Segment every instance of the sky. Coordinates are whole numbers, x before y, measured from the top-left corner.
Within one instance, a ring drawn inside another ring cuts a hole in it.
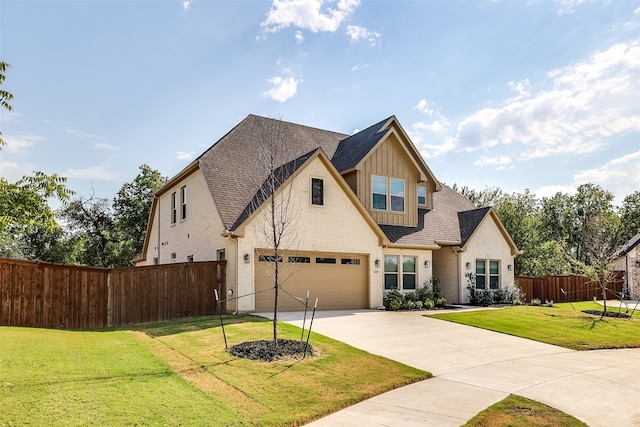
[[[594,183],[613,193],[616,205],[640,187],[640,1],[622,0],[437,1],[327,0],[220,1],[214,0],[64,0],[0,0],[0,60],[11,64],[2,88],[14,94],[13,112],[0,111],[0,129],[7,144],[0,152],[0,175],[12,182],[35,171],[63,175],[78,197],[114,197],[124,183],[133,181],[143,163],[172,177],[248,115],[255,114],[324,129],[351,134],[395,114],[439,181],[480,190],[497,186],[510,193],[528,189],[540,198],[562,192],[571,194],[581,184]]]

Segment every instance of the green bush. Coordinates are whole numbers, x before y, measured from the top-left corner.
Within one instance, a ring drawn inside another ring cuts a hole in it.
[[[444,307],[447,305],[447,301],[446,298],[442,297],[435,300],[435,306],[438,307]]]
[[[396,289],[389,290],[383,298],[383,304],[386,310],[391,311],[421,309],[430,309],[435,306],[442,307],[446,305],[446,300],[439,285],[439,281],[436,277],[432,277],[428,282],[425,282],[424,286],[413,292],[403,293]]]
[[[434,306],[434,301],[430,299],[429,299],[424,302],[424,308],[427,309],[432,309]]]
[[[383,304],[386,310],[395,311],[402,309],[405,305],[405,298],[403,294],[398,290],[395,289],[388,292],[383,299]]]

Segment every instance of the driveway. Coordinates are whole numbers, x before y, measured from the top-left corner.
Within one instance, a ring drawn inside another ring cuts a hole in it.
[[[434,378],[394,390],[362,402],[310,424],[314,426],[460,426],[480,411],[514,393],[546,404],[572,415],[591,426],[640,426],[640,349],[619,350],[575,351],[511,336],[425,317],[419,312],[392,312],[363,310],[318,312],[314,320],[312,333],[320,333],[358,348],[434,373]],[[302,313],[279,313],[279,320],[302,326]]]

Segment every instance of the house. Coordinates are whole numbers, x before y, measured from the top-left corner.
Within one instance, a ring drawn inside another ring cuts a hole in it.
[[[503,288],[514,284],[513,265],[518,249],[491,207],[477,209],[470,201],[438,181],[396,118],[392,116],[352,135],[348,135],[253,115],[249,115],[199,157],[166,183],[156,194],[153,202],[142,255],[136,265],[227,259],[227,289],[237,298],[227,305],[240,312],[271,310],[273,306],[273,262],[275,256],[265,226],[270,209],[269,194],[290,202],[291,214],[280,257],[283,268],[279,275],[284,291],[278,299],[281,310],[300,310],[303,306],[293,297],[318,299],[318,309],[380,308],[386,290],[397,288],[403,292],[413,291],[437,277],[448,301],[455,303],[469,302],[467,273],[475,274],[477,287]],[[264,168],[264,146],[278,142],[271,150],[274,169]],[[270,171],[283,179],[271,192],[267,187]]]
[[[631,299],[640,299],[640,233],[638,233],[620,248],[618,252],[618,257],[615,261],[614,270],[624,272],[624,288]]]

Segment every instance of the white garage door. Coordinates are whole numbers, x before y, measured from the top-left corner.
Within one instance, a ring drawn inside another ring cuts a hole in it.
[[[299,311],[304,310],[304,305],[286,293],[294,295],[299,298],[305,299],[309,290],[309,303],[312,308],[316,298],[318,298],[318,310],[347,309],[368,308],[368,256],[354,254],[315,252],[286,253],[281,257],[282,261],[279,277],[279,281],[286,292],[279,292],[279,310],[286,311]],[[256,251],[255,257],[256,263],[255,271],[256,311],[272,311],[274,298],[274,265],[272,256],[262,255],[268,251]]]

